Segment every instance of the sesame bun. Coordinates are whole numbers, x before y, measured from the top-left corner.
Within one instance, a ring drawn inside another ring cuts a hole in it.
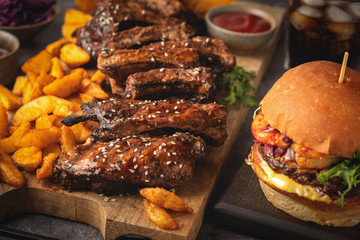
[[[315,61],[300,65],[286,72],[273,86],[260,103],[265,120],[273,127],[285,134],[295,142],[316,150],[321,153],[350,158],[356,152],[360,151],[360,73],[350,68],[346,68],[343,84],[338,82],[341,68],[340,64],[327,61]]]

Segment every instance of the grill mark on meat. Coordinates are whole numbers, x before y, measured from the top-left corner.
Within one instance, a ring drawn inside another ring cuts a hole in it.
[[[199,67],[194,69],[172,68],[164,68],[156,69],[145,72],[134,73],[129,76],[126,81],[126,87],[122,98],[131,99],[157,99],[171,97],[190,98],[194,98],[199,101],[205,102],[214,98],[216,91],[212,78],[211,69],[202,67]]]
[[[104,52],[99,55],[97,66],[102,72],[119,81],[119,84],[124,82],[129,75],[134,73],[146,71],[157,68],[184,68],[197,67],[199,64],[199,56],[197,52],[191,49],[167,49],[159,50],[155,49],[151,50],[147,49],[146,50],[122,49],[109,52],[109,53]]]
[[[133,28],[119,32],[115,32],[110,35],[106,48],[111,49],[123,49],[132,48],[135,46],[139,46],[151,42],[163,40],[187,40],[191,36],[195,34],[195,32],[189,25],[188,27],[184,21],[183,23],[176,25],[171,26],[167,25],[155,25],[143,27],[137,26]]]
[[[92,132],[92,136],[103,141],[145,132],[157,129],[171,128],[193,133],[202,136],[209,145],[216,146],[221,146],[227,138],[226,123],[227,111],[224,106],[213,103],[205,104],[191,103],[187,103],[183,101],[171,102],[166,100],[152,101],[147,101],[122,99],[118,100],[112,99],[113,100],[95,101],[82,104],[81,106],[83,118],[79,118],[79,113],[77,113],[75,118],[71,115],[63,119],[62,123],[68,126],[74,125],[82,119],[92,120],[100,123],[100,127]]]
[[[186,133],[175,133],[174,135],[166,136],[147,135],[129,136],[122,139],[118,139],[108,142],[94,142],[90,140],[84,144],[77,146],[67,153],[63,153],[55,162],[53,166],[53,173],[55,181],[60,184],[66,189],[71,190],[85,190],[89,189],[96,192],[108,194],[126,190],[133,185],[158,186],[168,188],[179,186],[189,179],[193,174],[195,163],[205,157],[204,149],[205,145],[202,139]]]
[[[170,49],[189,48],[197,51],[200,57],[200,65],[210,67],[216,72],[231,72],[235,69],[236,61],[235,56],[231,54],[228,48],[222,40],[208,37],[199,36],[193,38],[188,41],[185,40],[181,41],[167,41],[152,43],[148,45],[142,47],[139,49]]]
[[[123,30],[129,29],[137,25],[146,26],[150,24],[163,25],[173,25],[180,24],[183,20],[176,18],[183,15],[184,8],[180,2],[175,0],[141,0],[137,1],[125,0],[106,0],[99,5],[95,11],[92,19],[83,27],[76,30],[73,34],[77,39],[76,44],[80,46],[96,59],[102,48],[106,47],[108,37],[113,33],[119,32]]]

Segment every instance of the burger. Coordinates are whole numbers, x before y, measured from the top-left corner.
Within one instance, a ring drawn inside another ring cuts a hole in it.
[[[327,61],[315,61],[303,64],[289,70],[276,82],[260,103],[251,126],[251,130],[255,140],[250,153],[246,161],[253,169],[259,179],[261,188],[267,198],[274,206],[299,219],[315,222],[321,225],[344,227],[354,226],[360,222],[360,73],[346,67],[343,83],[339,83],[339,77],[341,70],[341,65]]]

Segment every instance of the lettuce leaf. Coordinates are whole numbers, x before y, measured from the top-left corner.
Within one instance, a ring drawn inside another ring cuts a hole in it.
[[[359,176],[360,178],[360,171],[359,173],[360,163],[360,152],[353,154],[353,159],[346,159],[341,162],[328,170],[324,173],[320,174],[319,173],[318,180],[324,184],[325,184],[326,181],[330,180],[335,177],[339,177],[341,179],[341,183],[348,187],[347,188],[347,189],[342,192],[338,191],[339,198],[338,199],[338,204],[339,206],[343,206],[344,202],[344,198],[347,193],[352,189],[357,186],[357,185],[360,181]]]

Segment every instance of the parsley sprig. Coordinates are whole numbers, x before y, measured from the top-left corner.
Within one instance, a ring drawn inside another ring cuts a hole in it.
[[[339,177],[344,185],[348,188],[342,192],[338,191],[339,198],[338,199],[338,204],[339,206],[343,206],[344,202],[344,198],[346,194],[360,182],[360,174],[359,170],[360,166],[360,152],[359,152],[355,154],[354,154],[352,160],[348,159],[343,160],[342,162],[338,164],[331,168],[327,171],[325,173],[319,174],[318,179],[318,180],[324,184],[325,184],[325,182],[335,177]]]
[[[225,78],[223,86],[224,90],[229,90],[229,95],[224,99],[223,104],[228,105],[234,104],[239,101],[243,103],[245,107],[253,107],[257,106],[257,102],[254,100],[254,96],[248,94],[248,92],[255,91],[255,90],[249,83],[251,78],[256,76],[254,71],[247,71],[242,67],[237,66],[233,72],[225,74]]]

